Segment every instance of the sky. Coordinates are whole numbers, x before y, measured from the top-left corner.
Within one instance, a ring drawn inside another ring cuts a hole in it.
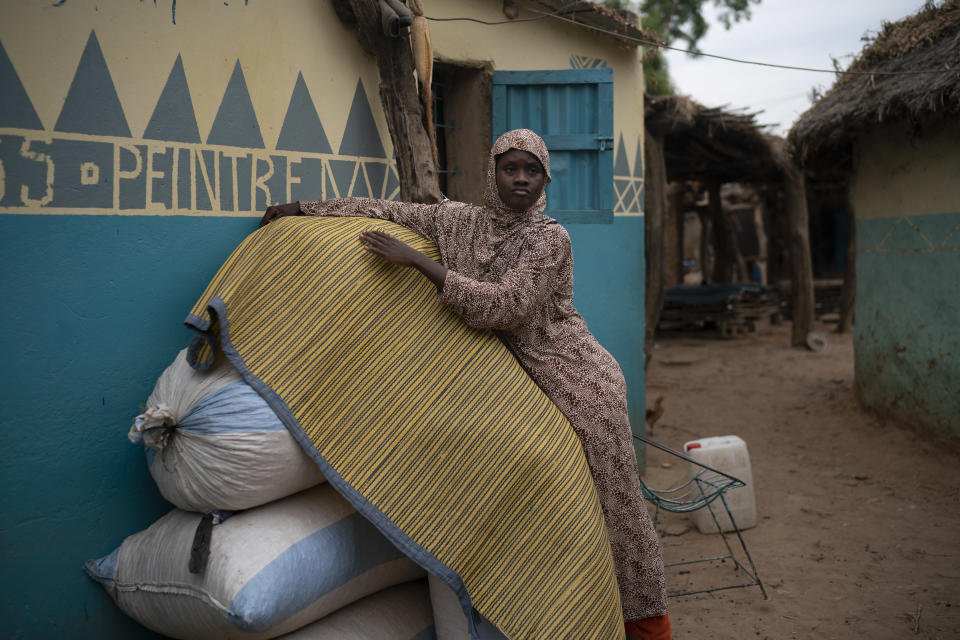
[[[922,7],[923,0],[762,0],[759,5],[752,5],[752,19],[733,24],[728,32],[716,18],[713,3],[708,1],[703,4],[711,26],[698,45],[703,52],[748,60],[824,69],[833,69],[832,57],[838,59],[845,69],[865,44],[861,39],[864,33],[878,33],[884,21],[893,22],[912,14]],[[693,58],[684,53],[668,51],[666,57],[677,93],[689,96],[699,103],[709,107],[727,106],[731,110],[743,108],[752,113],[762,111],[756,118],[758,123],[773,125],[772,132],[785,136],[793,123],[811,104],[809,97],[813,88],[825,90],[834,84],[835,74],[767,68],[701,57]]]

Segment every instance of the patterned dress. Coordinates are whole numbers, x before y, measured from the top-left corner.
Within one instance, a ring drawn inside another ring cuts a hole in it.
[[[351,198],[299,203],[302,214],[311,215],[360,216],[387,219],[402,224],[437,243],[447,272],[439,299],[472,327],[493,329],[533,379],[566,416],[581,439],[605,517],[621,593],[624,616],[627,620],[667,614],[664,574],[660,546],[642,495],[627,410],[625,379],[617,362],[596,340],[573,305],[573,265],[570,238],[564,227],[540,213],[547,207],[544,194],[530,210],[510,210],[498,196],[495,174],[495,156],[514,147],[538,156],[549,179],[549,156],[541,138],[529,130],[515,130],[502,135],[491,150],[483,206],[445,201],[438,205]]]

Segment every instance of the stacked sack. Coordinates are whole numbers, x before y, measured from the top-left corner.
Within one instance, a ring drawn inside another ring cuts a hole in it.
[[[130,536],[110,555],[85,563],[85,572],[104,587],[125,613],[152,630],[173,638],[298,638],[417,639],[436,637],[425,572],[403,555],[325,481],[323,475],[260,396],[223,357],[205,373],[189,367],[184,349],[162,375],[130,432],[131,441],[144,443],[150,472],[164,497],[177,507],[144,531]],[[450,612],[463,621],[462,612]]]

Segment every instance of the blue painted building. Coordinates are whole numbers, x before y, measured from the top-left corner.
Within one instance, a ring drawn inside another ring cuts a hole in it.
[[[359,47],[355,32],[339,22],[329,2],[286,0],[282,13],[266,2],[183,3],[112,0],[95,4],[63,1],[0,4],[0,241],[7,266],[2,285],[3,398],[0,409],[4,448],[2,468],[3,634],[13,638],[149,637],[149,633],[122,616],[101,588],[82,575],[81,564],[112,550],[126,536],[144,528],[169,509],[148,476],[141,449],[128,443],[126,433],[159,374],[191,337],[181,322],[215,271],[236,244],[254,229],[262,209],[277,202],[345,196],[400,197],[388,128],[378,98],[376,62]],[[554,19],[489,27],[469,22],[432,22],[434,50],[452,81],[448,110],[450,195],[469,200],[492,137],[505,127],[526,126],[541,130],[554,150],[555,183],[547,193],[552,209],[571,232],[576,266],[576,304],[602,343],[619,359],[627,377],[634,428],[643,428],[644,366],[643,141],[641,52],[612,37]],[[428,15],[506,21],[500,1],[426,3]],[[588,23],[637,35],[637,28],[599,11],[580,16]]]
[[[890,24],[851,66],[852,70],[894,72],[890,75],[844,77],[794,125],[790,138],[803,151],[805,165],[814,172],[845,167],[849,201],[856,222],[856,292],[854,332],[856,386],[864,406],[910,425],[960,436],[960,184],[960,79],[955,70],[960,19],[948,4],[927,6],[899,23]],[[921,74],[897,74],[906,70],[929,70]]]

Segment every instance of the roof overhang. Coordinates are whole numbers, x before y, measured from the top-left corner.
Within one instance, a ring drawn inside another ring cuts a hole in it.
[[[600,35],[612,38],[625,45],[636,47],[646,42],[653,44],[658,43],[658,38],[653,32],[645,31],[641,28],[640,19],[636,14],[626,10],[615,10],[596,3],[580,0],[534,0],[525,4],[530,10],[554,16],[550,19],[557,22],[578,23]],[[537,10],[536,6],[543,7]]]

